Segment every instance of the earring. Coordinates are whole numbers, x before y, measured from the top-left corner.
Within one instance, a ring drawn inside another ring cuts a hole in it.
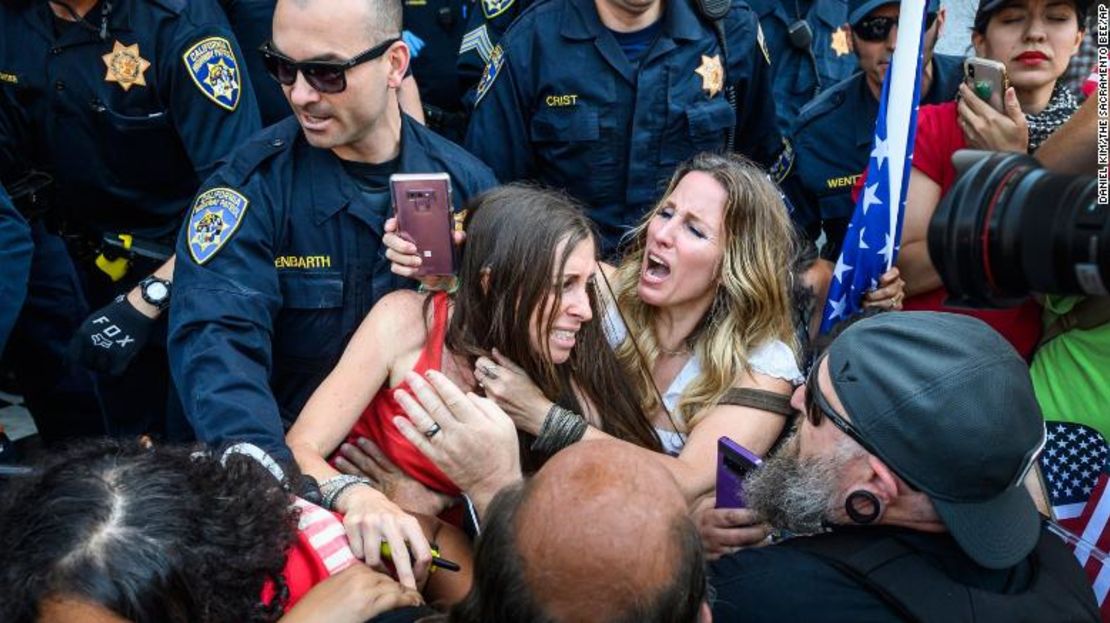
[[[845,503],[845,511],[849,518],[854,522],[861,525],[865,525],[870,524],[877,520],[881,512],[881,504],[877,496],[865,490],[856,490],[849,494]],[[860,501],[870,508],[870,512],[865,513],[859,510],[858,507]]]

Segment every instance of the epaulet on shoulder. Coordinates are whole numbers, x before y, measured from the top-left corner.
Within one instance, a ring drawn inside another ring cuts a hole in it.
[[[513,21],[513,23],[523,22],[527,19],[534,19],[534,14],[538,11],[546,7],[550,7],[554,5],[558,2],[562,2],[565,0],[534,0],[527,5]],[[522,0],[517,0],[515,1],[519,2]]]
[[[834,110],[838,108],[843,104],[845,97],[844,88],[836,88],[841,85],[837,85],[820,94],[801,109],[796,120],[796,127],[800,128]]]
[[[289,149],[295,141],[301,128],[295,117],[291,116],[255,134],[245,143],[233,152],[227,164],[227,168],[232,182],[241,184],[261,165],[268,160]]]
[[[182,14],[186,8],[188,0],[150,0],[150,2],[159,6],[176,15]]]

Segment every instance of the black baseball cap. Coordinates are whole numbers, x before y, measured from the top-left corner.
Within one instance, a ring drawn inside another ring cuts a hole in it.
[[[998,569],[1013,566],[1030,554],[1039,539],[1040,517],[1022,481],[1044,444],[1045,429],[1026,363],[1003,337],[980,320],[964,315],[935,312],[901,312],[882,314],[857,322],[836,338],[827,350],[828,369],[834,389],[854,427],[880,460],[911,485],[931,498],[938,514],[962,550],[983,567]]]
[[[900,4],[899,0],[850,0],[848,4],[849,9],[848,16],[849,24],[853,26],[857,25],[859,21],[876,9],[887,4]],[[927,13],[934,14],[938,12],[940,3],[939,0],[927,0]]]
[[[1009,4],[1013,3],[1015,0],[980,0],[973,24],[974,24],[974,30],[980,33],[984,33],[986,29],[987,24],[994,13]],[[1074,5],[1079,18],[1079,29],[1085,29],[1086,18],[1089,8],[1090,0],[1071,0]]]

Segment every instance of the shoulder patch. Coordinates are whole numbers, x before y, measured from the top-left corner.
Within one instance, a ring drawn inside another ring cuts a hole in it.
[[[493,45],[488,33],[487,25],[483,23],[481,26],[465,34],[461,41],[460,48],[458,53],[461,57],[471,50],[474,50],[482,60],[483,63],[489,63]]]
[[[476,91],[475,105],[476,107],[483,97],[493,84],[497,77],[504,63],[504,54],[499,43],[491,51],[489,60],[484,70]]]
[[[197,42],[187,49],[182,57],[184,63],[190,76],[200,91],[217,105],[229,111],[234,111],[239,103],[242,85],[241,66],[229,41],[222,37],[208,37]]]
[[[240,226],[249,203],[247,198],[235,190],[225,187],[216,187],[201,193],[196,199],[189,218],[187,231],[190,255],[196,263],[202,265],[212,258],[226,243]]]
[[[515,0],[481,0],[482,7],[484,16],[487,20],[491,20],[509,9],[514,4]]]
[[[768,172],[773,181],[780,185],[788,175],[793,167],[795,158],[793,146],[788,139],[782,138],[783,147],[774,163],[773,163]]]

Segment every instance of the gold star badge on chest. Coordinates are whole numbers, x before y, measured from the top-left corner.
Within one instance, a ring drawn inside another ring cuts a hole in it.
[[[146,86],[144,72],[150,67],[150,62],[142,58],[138,43],[126,46],[117,40],[114,43],[112,51],[101,56],[107,68],[105,81],[118,83],[123,90],[128,91],[133,85]]]
[[[837,57],[849,54],[851,50],[847,31],[842,27],[832,33],[830,48],[836,53]]]
[[[715,55],[711,57],[705,55],[701,55],[701,64],[694,72],[702,77],[702,87],[707,93],[710,98],[714,97],[723,88],[724,72],[719,55]]]

